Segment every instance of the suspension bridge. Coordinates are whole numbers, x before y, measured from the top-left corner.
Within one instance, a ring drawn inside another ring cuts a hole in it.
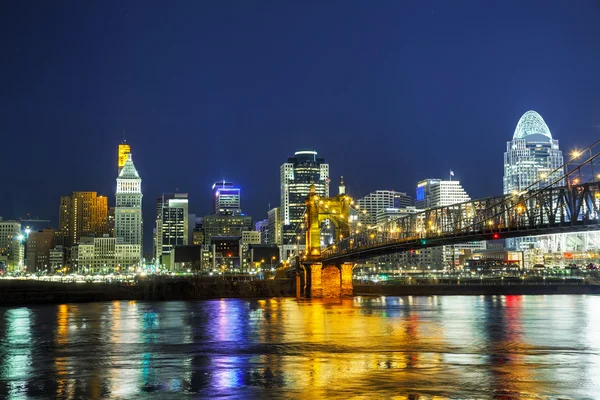
[[[298,296],[315,297],[327,297],[348,296],[352,294],[352,267],[356,262],[383,255],[423,248],[477,241],[595,230],[599,230],[600,214],[600,140],[573,155],[570,160],[523,190],[514,193],[429,209],[400,217],[385,223],[361,229],[353,225],[350,216],[354,207],[354,201],[344,192],[332,198],[320,198],[312,189],[306,201],[306,250],[296,263]],[[322,223],[326,220],[331,221],[335,228],[334,243],[322,249],[320,237]]]

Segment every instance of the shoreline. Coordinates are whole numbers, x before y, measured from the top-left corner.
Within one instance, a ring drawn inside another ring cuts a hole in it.
[[[449,295],[551,295],[555,294],[566,295],[600,294],[600,285],[578,284],[548,284],[532,285],[522,284],[500,285],[478,285],[354,285],[354,296],[416,296]]]
[[[81,303],[111,301],[177,301],[210,300],[228,298],[255,299],[281,297],[295,297],[294,282],[287,280],[233,281],[199,278],[185,280],[151,279],[141,280],[134,285],[107,283],[68,283],[36,281],[0,281],[0,307],[39,304]],[[471,295],[550,295],[554,294],[565,295],[600,295],[600,285],[580,284],[554,284],[532,285],[518,284],[498,285],[354,285],[354,296],[416,296]]]

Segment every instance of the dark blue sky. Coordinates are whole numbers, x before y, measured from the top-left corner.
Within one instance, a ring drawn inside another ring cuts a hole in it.
[[[451,168],[473,198],[502,193],[502,159],[506,141],[510,140],[519,117],[530,108],[542,114],[564,151],[589,144],[600,136],[600,4],[596,1],[441,1],[381,1],[231,1],[227,2],[7,1],[0,3],[0,128],[2,163],[0,213],[6,220],[28,213],[57,221],[59,197],[75,190],[94,190],[109,196],[109,204],[114,204],[116,149],[124,129],[133,150],[134,161],[143,178],[146,226],[151,229],[153,203],[160,192],[184,191],[190,193],[191,211],[208,214],[211,182],[225,177],[243,188],[243,208],[257,220],[266,216],[267,206],[279,203],[279,166],[299,148],[313,148],[330,163],[333,183],[343,174],[350,194],[359,197],[375,189],[397,189],[413,195],[417,180],[428,177],[447,177]]]

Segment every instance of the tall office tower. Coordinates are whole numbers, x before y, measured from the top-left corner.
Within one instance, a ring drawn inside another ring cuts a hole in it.
[[[548,126],[540,114],[530,110],[521,116],[511,140],[506,143],[506,152],[504,152],[504,194],[536,189],[549,185],[556,181],[555,186],[562,186],[566,184],[564,179],[559,179],[565,172],[563,167],[564,161],[562,152],[558,145],[558,140],[553,139]],[[549,252],[582,251],[597,249],[599,238],[596,232],[585,233],[563,234],[507,239],[506,244],[507,248],[523,251],[532,249],[538,246]],[[525,258],[525,265],[530,266],[537,263],[544,263],[543,258],[535,260],[535,254],[527,254]]]
[[[143,245],[143,230],[142,203],[141,178],[133,163],[131,154],[127,154],[127,159],[122,169],[117,178],[116,200],[115,213],[115,238],[123,238],[122,244],[131,244],[140,246],[140,258],[142,257]]]
[[[553,139],[550,131],[544,120],[537,112],[530,110],[523,114],[517,124],[512,140],[507,142],[504,158],[504,169],[503,186],[504,194],[536,189],[549,185],[563,175],[564,171],[562,167],[564,162],[562,152],[559,148],[558,140]],[[519,250],[524,250],[534,248],[537,239],[533,237],[506,239],[506,247]],[[555,185],[560,186],[565,184],[564,180],[559,180]]]
[[[24,265],[24,247],[22,243],[21,224],[16,221],[3,221],[0,216],[0,268],[3,272],[10,271],[20,271]]]
[[[156,252],[155,254],[156,260],[160,262],[162,257],[170,254],[174,246],[179,246],[188,245],[189,235],[188,193],[175,193],[173,194],[165,194],[157,199],[156,239]]]
[[[282,227],[280,215],[281,208],[279,206],[268,211],[268,236],[267,234],[268,239],[267,244],[274,244],[280,246],[282,243],[281,239]]]
[[[393,191],[394,190],[377,190],[360,199],[356,202],[361,210],[367,211],[359,214],[359,220],[364,224],[375,225],[377,214],[381,211],[391,208],[396,209],[404,208],[412,206],[412,198],[405,193]]]
[[[71,196],[65,196],[61,197],[59,212],[59,229],[56,234],[57,244],[66,247],[70,247],[78,243],[81,237],[90,236],[101,236],[108,232],[108,201],[106,196],[98,196],[96,192],[72,192]]]
[[[213,200],[214,204],[214,215],[241,215],[241,192],[240,188],[236,188],[232,182],[223,181],[219,182],[215,182],[212,187]]]
[[[517,191],[532,190],[549,184],[563,175],[564,171],[562,167],[564,162],[562,152],[559,148],[558,140],[553,139],[550,130],[541,116],[536,111],[527,111],[519,120],[512,140],[507,142],[504,158],[504,176],[503,183],[505,195]],[[565,180],[561,180],[555,185],[563,186]],[[532,187],[538,181],[542,182]]]
[[[301,252],[304,248],[302,237],[305,210],[305,201],[310,191],[311,184],[315,185],[316,193],[320,196],[329,197],[329,165],[325,163],[324,158],[318,158],[316,151],[308,150],[296,151],[294,157],[290,157],[287,162],[281,165],[280,170],[281,200],[282,238],[282,249],[281,254],[282,258],[287,258],[297,250]]]
[[[127,160],[127,155],[131,153],[131,149],[129,145],[124,142],[118,145],[118,173],[119,175],[121,171],[125,164]]]
[[[427,179],[420,181],[417,185],[415,207],[419,209],[424,209],[440,207],[466,202],[471,200],[469,196],[461,185],[459,181],[446,181],[439,179]],[[456,265],[460,255],[464,254],[464,250],[484,250],[487,246],[485,241],[478,241],[476,242],[468,242],[450,246],[444,246],[425,249],[420,252],[419,262],[423,265],[431,266],[436,268],[452,266],[452,264]]]
[[[51,228],[47,228],[40,231],[34,231],[30,232],[27,242],[26,258],[29,272],[46,271],[50,265],[49,255],[50,251],[55,245],[55,231]]]
[[[419,182],[417,186],[415,204],[416,209],[424,209],[440,207],[470,201],[470,198],[462,187],[459,181],[446,181],[439,179],[427,179]]]

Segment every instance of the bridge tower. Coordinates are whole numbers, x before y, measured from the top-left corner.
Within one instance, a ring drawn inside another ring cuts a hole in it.
[[[297,285],[297,295],[309,298],[325,298],[348,297],[353,296],[352,279],[352,263],[336,264],[324,264],[321,260],[321,241],[322,225],[328,220],[334,227],[334,244],[350,234],[350,211],[353,201],[345,192],[345,187],[342,176],[339,188],[339,193],[336,197],[322,198],[316,193],[315,186],[311,185],[309,195],[306,200],[306,215],[305,219],[306,233],[306,251],[304,256],[298,264]]]

